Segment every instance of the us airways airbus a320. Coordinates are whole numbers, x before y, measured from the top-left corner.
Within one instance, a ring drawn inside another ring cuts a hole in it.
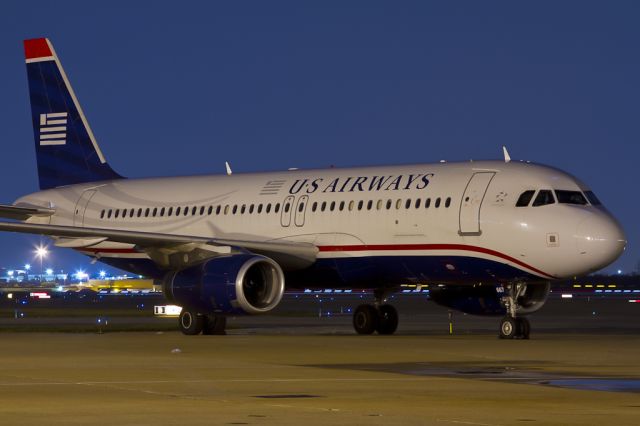
[[[287,288],[348,288],[373,290],[373,303],[359,306],[352,317],[355,330],[361,334],[394,334],[398,324],[397,310],[385,300],[404,283],[440,283],[430,294],[436,302],[468,313],[503,316],[499,329],[501,338],[527,338],[531,329],[526,316],[542,307],[548,295],[551,281],[595,271],[613,262],[623,251],[627,240],[617,220],[603,207],[588,186],[563,171],[546,166],[506,160],[259,173],[136,179],[123,178],[108,165],[49,39],[40,38],[24,41],[40,189],[0,208],[0,216],[14,221],[0,221],[0,230],[51,236],[56,246],[74,249],[109,265],[162,281],[166,298],[183,307],[178,326],[185,334],[216,333],[224,331],[226,314],[265,314],[277,306]]]

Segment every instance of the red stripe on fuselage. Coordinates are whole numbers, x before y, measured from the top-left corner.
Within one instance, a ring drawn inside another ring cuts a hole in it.
[[[510,256],[491,249],[476,246],[457,244],[400,244],[398,245],[353,245],[331,246],[320,246],[318,247],[321,252],[337,252],[372,251],[404,251],[427,250],[453,250],[474,252],[481,253],[501,258],[549,278],[555,279],[555,277]]]

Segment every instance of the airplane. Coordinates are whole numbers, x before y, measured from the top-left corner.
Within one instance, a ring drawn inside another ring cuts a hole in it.
[[[268,313],[278,305],[286,289],[373,289],[373,302],[356,307],[352,323],[357,334],[394,334],[398,325],[398,312],[387,300],[406,283],[432,283],[430,297],[437,303],[471,314],[500,316],[499,338],[529,338],[531,326],[526,316],[540,309],[549,295],[550,282],[599,270],[617,259],[626,247],[626,237],[618,221],[608,212],[587,185],[560,169],[511,159],[504,148],[504,160],[430,163],[373,167],[315,169],[260,173],[233,173],[226,162],[226,174],[135,179],[121,177],[106,161],[51,42],[44,37],[24,41],[40,189],[0,208],[0,230],[49,236],[55,246],[70,248],[106,264],[160,281],[167,299],[183,307],[177,324],[184,335],[224,334],[227,315]]]

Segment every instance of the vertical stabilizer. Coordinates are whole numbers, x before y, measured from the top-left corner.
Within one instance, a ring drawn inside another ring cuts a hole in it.
[[[122,178],[107,163],[99,147],[73,90],[50,41],[45,38],[24,40],[24,45],[35,141],[40,189],[47,189],[72,184],[117,179]]]

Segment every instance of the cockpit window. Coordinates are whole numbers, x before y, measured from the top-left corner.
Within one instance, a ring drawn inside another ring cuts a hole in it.
[[[600,201],[592,191],[585,191],[584,193],[587,198],[592,205],[594,206],[601,205],[601,203]]]
[[[535,192],[534,190],[528,190],[524,192],[523,192],[518,199],[516,205],[516,207],[524,207],[528,206]]]
[[[559,190],[554,190],[559,203],[566,204],[583,205],[587,205],[587,200],[583,194],[579,191]]]
[[[545,205],[554,204],[555,202],[552,191],[550,190],[540,190],[537,195],[532,205],[534,207],[542,206]]]

